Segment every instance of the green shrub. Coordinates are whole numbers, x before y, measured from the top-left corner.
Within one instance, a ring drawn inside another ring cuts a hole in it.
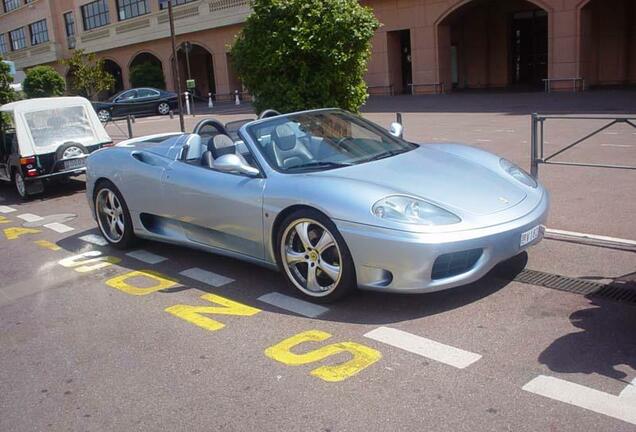
[[[24,92],[28,98],[60,96],[64,94],[65,90],[65,82],[62,76],[50,66],[35,66],[27,71],[26,76],[23,82],[23,88]]]
[[[130,68],[130,80],[132,87],[150,87],[162,89],[165,89],[165,80],[161,66],[159,64],[151,62],[145,62]]]
[[[112,90],[115,85],[115,79],[112,74],[106,71],[104,67],[104,60],[100,58],[94,53],[86,53],[81,49],[76,49],[70,58],[60,60],[60,64],[68,68],[67,76],[68,82],[69,92],[73,94],[78,94],[89,99],[93,99],[101,92]]]
[[[253,0],[253,12],[248,18],[231,51],[234,66],[241,80],[255,97],[255,106],[258,112],[270,108],[285,112],[324,107],[339,107],[356,112],[368,97],[364,76],[370,54],[370,41],[379,24],[370,8],[361,6],[357,0]]]

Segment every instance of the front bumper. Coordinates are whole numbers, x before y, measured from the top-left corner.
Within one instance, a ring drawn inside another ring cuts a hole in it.
[[[539,225],[545,226],[549,208],[549,197],[545,191],[542,198],[536,207],[520,218],[495,226],[467,231],[439,234],[428,234],[405,232],[342,221],[335,221],[352,255],[360,288],[389,292],[416,293],[434,292],[471,283],[481,278],[497,264],[514,256],[539,242],[543,236],[543,228],[539,237],[524,246],[520,246],[521,234]],[[463,273],[444,278],[432,279],[433,264],[438,257],[445,254],[468,251],[481,248],[482,254],[472,267]]]

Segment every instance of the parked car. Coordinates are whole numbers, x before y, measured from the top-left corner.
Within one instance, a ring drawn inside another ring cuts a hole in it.
[[[479,279],[500,262],[513,258],[541,240],[548,212],[548,193],[537,181],[512,162],[477,148],[454,144],[414,144],[401,139],[401,125],[393,124],[390,132],[358,116],[335,108],[280,115],[244,123],[233,140],[224,125],[213,119],[201,121],[192,134],[162,134],[130,140],[89,156],[86,195],[101,233],[111,245],[128,249],[138,237],[185,245],[280,269],[292,286],[313,301],[332,301],[359,287],[373,290],[412,293],[432,292],[466,284]]]
[[[59,97],[31,99],[6,104],[0,107],[2,118],[0,132],[0,180],[14,182],[19,196],[24,199],[33,194],[43,191],[45,181],[53,179],[64,179],[84,173],[86,157],[89,153],[113,143],[95,113],[89,101],[80,97]]]
[[[93,102],[93,106],[100,120],[104,123],[112,118],[128,116],[129,114],[138,115],[148,115],[155,114],[166,115],[178,106],[178,101],[176,93],[153,88],[137,88],[123,91],[111,97],[108,101],[102,102]]]

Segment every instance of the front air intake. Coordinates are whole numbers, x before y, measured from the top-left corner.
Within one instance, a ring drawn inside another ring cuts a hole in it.
[[[473,268],[481,256],[483,251],[482,249],[474,249],[464,251],[445,254],[439,256],[435,261],[433,266],[431,278],[434,280],[447,278],[459,275],[469,271]]]

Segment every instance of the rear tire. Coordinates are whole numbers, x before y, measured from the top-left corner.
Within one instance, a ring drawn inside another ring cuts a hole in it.
[[[302,209],[291,214],[284,219],[277,234],[276,241],[276,256],[278,264],[290,286],[299,291],[305,298],[318,303],[328,303],[333,302],[347,295],[357,287],[354,264],[349,250],[343,238],[332,221],[320,212],[312,209]]]
[[[128,207],[122,195],[112,182],[104,180],[97,185],[94,195],[94,207],[99,229],[103,237],[107,240],[110,245],[123,250],[131,248],[137,242],[137,238],[134,233],[132,221]]]
[[[161,115],[168,115],[170,111],[170,105],[164,101],[157,106],[157,112]]]
[[[19,198],[24,201],[28,200],[29,196],[27,192],[27,188],[26,183],[22,174],[18,171],[14,169],[13,178],[13,182],[17,193]]]
[[[81,144],[73,142],[67,142],[62,145],[56,150],[56,160],[62,160],[76,158],[88,154],[88,150]]]

